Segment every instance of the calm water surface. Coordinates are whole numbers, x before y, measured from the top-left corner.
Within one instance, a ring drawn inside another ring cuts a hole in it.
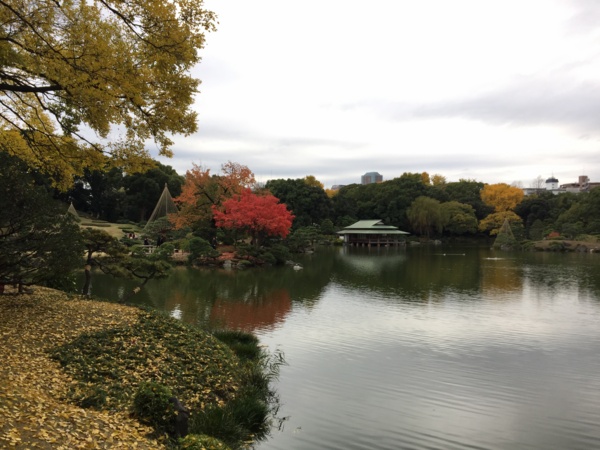
[[[587,449],[600,448],[600,255],[494,252],[487,249],[440,246],[402,249],[328,248],[298,259],[305,269],[295,271],[290,267],[240,271],[178,269],[169,280],[152,282],[136,300],[165,310],[187,322],[255,331],[266,346],[283,351],[287,361],[276,387],[281,400],[280,415],[287,417],[282,430],[274,430],[270,439],[257,445],[258,449]],[[93,293],[110,298],[122,297],[125,286],[99,276],[94,279]]]

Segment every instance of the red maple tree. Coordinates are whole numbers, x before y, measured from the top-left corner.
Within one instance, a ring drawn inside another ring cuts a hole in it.
[[[229,161],[221,166],[221,175],[211,175],[210,169],[193,164],[193,169],[186,171],[185,180],[181,194],[174,199],[179,208],[179,213],[170,217],[171,221],[177,229],[195,225],[202,221],[210,221],[212,217],[212,207],[221,205],[223,201],[241,193],[244,189],[255,185],[254,175],[248,167],[234,162]]]
[[[249,233],[255,245],[259,246],[264,238],[268,236],[279,236],[284,238],[289,234],[294,216],[287,208],[285,204],[279,202],[278,198],[270,194],[258,195],[246,188],[241,194],[225,201],[220,209],[213,205],[214,218],[217,226],[228,229],[241,230]]]

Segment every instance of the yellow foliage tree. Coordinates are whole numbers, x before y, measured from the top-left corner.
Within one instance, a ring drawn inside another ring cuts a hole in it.
[[[146,169],[152,161],[144,145],[150,140],[157,144],[160,155],[171,156],[171,134],[190,134],[196,130],[196,114],[191,109],[200,81],[190,75],[191,68],[200,61],[199,51],[205,43],[205,32],[214,30],[216,18],[212,12],[203,9],[202,0],[132,0],[128,1],[106,0],[95,1],[77,0],[62,1],[48,0],[5,0],[0,7],[0,150],[20,157],[32,167],[48,174],[56,185],[63,188],[70,186],[73,175],[82,173],[84,168],[100,169],[112,164],[120,166],[129,172]]]
[[[319,181],[312,175],[309,175],[305,177],[304,180],[307,185],[324,189],[324,184]]]
[[[447,181],[445,177],[439,174],[436,174],[431,177],[431,182],[433,186],[445,186],[447,183]]]
[[[488,231],[492,235],[497,235],[505,221],[507,220],[510,225],[522,226],[522,219],[515,213],[511,211],[502,211],[493,213],[481,220],[478,227],[480,231]]]
[[[504,212],[513,210],[523,199],[524,194],[522,189],[503,183],[496,184],[486,184],[481,191],[481,200],[488,205],[493,207],[495,212]]]

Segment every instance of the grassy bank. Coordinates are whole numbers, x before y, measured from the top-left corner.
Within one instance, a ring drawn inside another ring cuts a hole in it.
[[[549,240],[536,241],[531,244],[532,248],[537,251],[571,252],[596,253],[600,252],[600,243],[596,242],[558,239],[547,239]]]
[[[36,287],[32,294],[0,296],[0,360],[4,362],[0,367],[0,448],[35,448],[58,449],[97,448],[132,448],[147,449],[170,448],[243,448],[246,443],[266,433],[268,424],[270,390],[268,381],[275,371],[265,372],[267,359],[252,336],[229,334],[223,336],[229,345],[207,333],[155,312],[115,304],[79,299],[51,289]],[[190,433],[195,435],[179,441],[172,437],[175,415],[167,399],[175,396],[190,412]]]

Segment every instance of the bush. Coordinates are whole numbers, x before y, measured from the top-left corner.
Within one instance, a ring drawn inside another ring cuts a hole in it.
[[[523,250],[529,251],[535,249],[535,242],[533,241],[527,240],[520,243],[522,251]]]
[[[171,390],[167,387],[157,383],[142,383],[139,387],[133,401],[133,413],[141,422],[150,425],[159,433],[166,433],[172,436],[175,432],[175,426],[176,412],[171,401],[172,395]]]
[[[193,417],[191,428],[193,433],[202,433],[217,437],[233,446],[238,442],[245,440],[249,436],[259,440],[267,436],[274,417],[278,408],[278,399],[270,385],[272,381],[278,378],[280,367],[286,363],[283,354],[277,351],[271,355],[261,351],[257,359],[252,361],[246,360],[243,364],[242,386],[235,398],[226,403],[224,407],[213,405]],[[219,332],[225,341],[238,342],[250,344],[256,337],[240,332]]]
[[[247,432],[239,424],[235,422],[234,417],[224,408],[214,405],[208,405],[202,410],[190,417],[190,430],[192,434],[214,436],[224,442],[235,446],[236,443],[243,442],[248,436]]]
[[[290,254],[289,249],[285,246],[281,244],[274,244],[268,249],[272,255],[275,259],[275,264],[282,265],[290,258]]]
[[[261,355],[261,349],[259,346],[259,340],[255,335],[241,331],[227,330],[218,330],[213,333],[214,336],[233,350],[236,355],[242,360],[247,360],[258,361]]]
[[[192,433],[214,436],[224,442],[233,446],[246,440],[251,436],[260,437],[264,436],[270,427],[270,423],[268,419],[270,408],[258,395],[243,395],[229,402],[223,407],[211,405],[200,411],[192,416],[191,423]]]
[[[88,408],[100,410],[105,406],[107,402],[107,398],[109,395],[106,390],[101,387],[97,386],[90,386],[80,391],[78,396],[74,397],[74,403],[82,408]]]
[[[246,243],[242,243],[237,246],[236,253],[240,258],[254,258],[258,256],[258,250],[253,246],[249,244]]]
[[[188,258],[188,262],[191,264],[199,259],[203,257],[216,258],[219,254],[219,252],[212,248],[209,242],[204,239],[198,237],[194,237],[189,240],[188,247],[189,254]]]
[[[553,240],[549,245],[549,250],[554,251],[563,251],[565,248],[564,243],[558,240]]]
[[[261,263],[271,265],[275,265],[277,261],[274,255],[270,252],[266,250],[262,250],[259,255],[258,259],[259,259]]]
[[[261,435],[267,432],[270,424],[268,419],[270,411],[269,406],[258,393],[255,395],[246,395],[236,398],[226,405],[227,412],[232,415],[234,421],[254,435],[255,434]]]
[[[239,269],[243,269],[248,268],[253,266],[253,264],[251,261],[247,260],[239,260],[236,267]]]
[[[182,439],[179,442],[179,448],[185,450],[230,450],[230,448],[224,443],[218,439],[204,434],[199,435],[191,434]]]

